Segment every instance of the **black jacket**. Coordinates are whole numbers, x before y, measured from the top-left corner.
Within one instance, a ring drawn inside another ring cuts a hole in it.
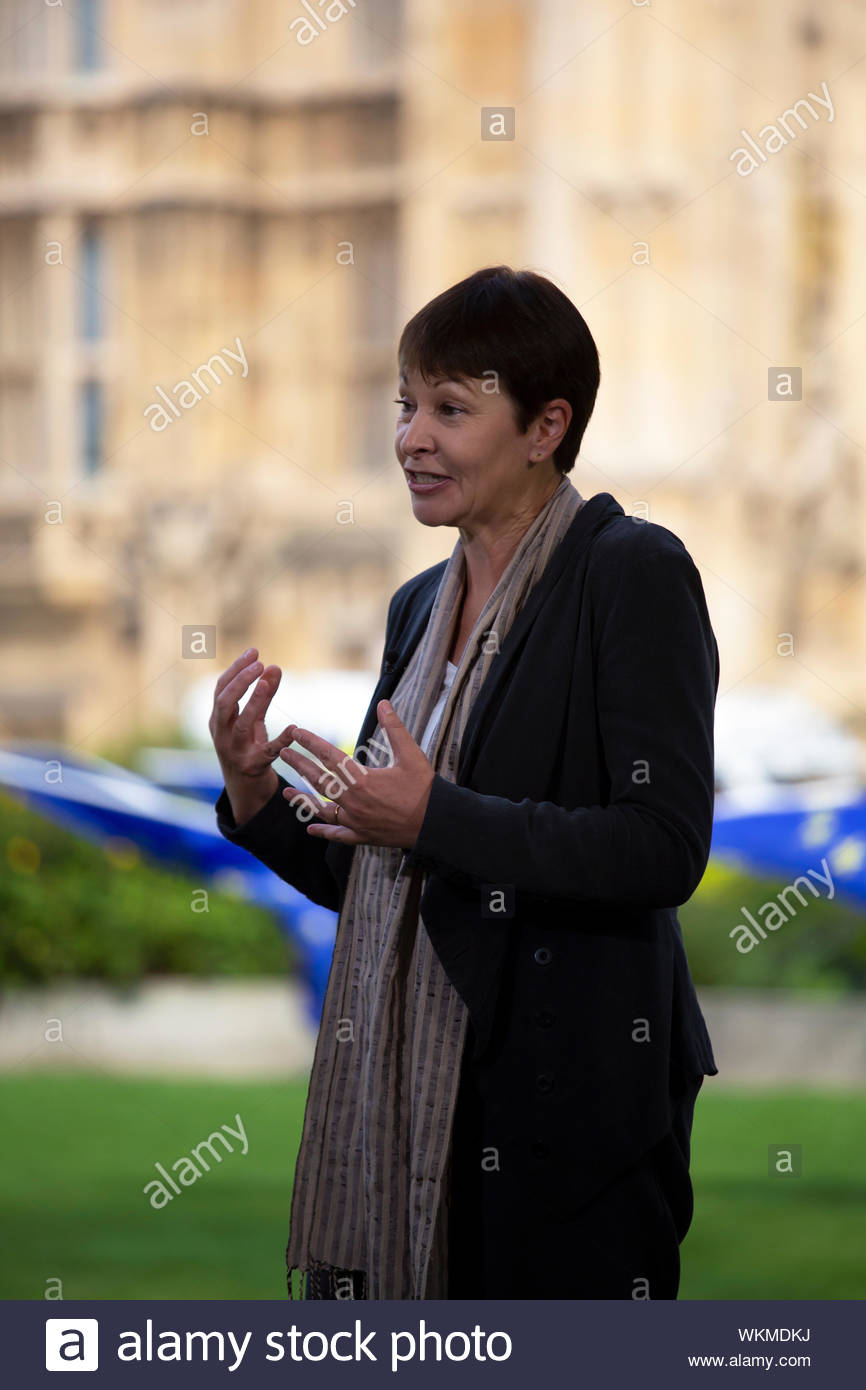
[[[460,751],[456,784],[435,775],[424,821],[407,861],[428,871],[419,911],[444,968],[470,1012],[471,1061],[510,1116],[515,1146],[550,1156],[544,1184],[558,1207],[578,1205],[670,1132],[673,1100],[717,1068],[687,965],[677,911],[699,885],[709,857],[714,803],[713,729],[720,663],[699,573],[681,541],[664,527],[627,516],[613,496],[600,492],[583,505],[514,622],[475,702]],[[224,790],[216,804],[219,829],[315,902],[340,910],[354,847],[312,838],[281,795],[237,831]],[[381,672],[358,738],[359,755],[377,728],[376,704],[393,692],[426,626],[446,561],[402,584],[390,602]]]

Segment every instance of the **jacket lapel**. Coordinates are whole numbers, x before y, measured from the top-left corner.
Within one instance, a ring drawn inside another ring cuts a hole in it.
[[[463,783],[469,772],[480,738],[486,713],[495,703],[497,695],[507,677],[512,659],[520,650],[524,639],[568,562],[574,560],[576,553],[587,545],[611,514],[611,505],[617,514],[624,514],[621,505],[608,493],[600,493],[589,499],[579,511],[548,562],[541,577],[531,591],[526,602],[511,625],[501,649],[493,659],[488,674],[475,699],[464,734],[458,762],[457,781]]]
[[[388,698],[396,688],[427,626],[446,561],[440,566],[436,567],[427,584],[414,600],[406,628],[399,642],[391,644],[388,633],[385,638],[389,643],[384,652],[382,670],[360,731],[357,748],[367,744],[378,727],[377,706],[380,700]],[[365,754],[357,760],[365,762]]]
[[[414,601],[406,628],[399,642],[391,645],[390,634],[386,633],[386,647],[383,658],[382,669],[361,728],[356,746],[357,761],[363,764],[366,760],[365,746],[373,736],[378,726],[377,705],[380,700],[389,698],[396,688],[427,625],[446,563],[435,567],[426,586]],[[325,859],[335,877],[345,886],[348,880],[354,846],[331,840],[325,852]]]

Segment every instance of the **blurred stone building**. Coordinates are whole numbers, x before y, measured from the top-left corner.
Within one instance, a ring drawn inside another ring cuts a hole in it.
[[[866,344],[866,280],[856,248],[866,242],[866,131],[860,116],[866,79],[852,7],[773,1],[754,10],[740,0],[576,7],[561,0],[306,0],[76,0],[75,5],[0,0],[0,737],[59,737],[92,751],[136,730],[169,730],[189,682],[220,670],[248,644],[286,668],[379,666],[388,596],[409,576],[450,553],[458,535],[417,524],[393,451],[396,342],[403,323],[432,295],[480,266],[503,261],[549,274],[581,308],[600,346],[603,388],[572,479],[586,497],[601,490],[681,535],[700,567],[722,653],[722,691],[749,680],[793,684],[860,731],[866,730],[866,423],[859,377]],[[789,138],[742,174],[733,152],[779,119]],[[210,660],[186,658],[180,636],[185,626],[216,629]],[[803,400],[770,399],[769,379],[791,366],[802,370]],[[814,100],[825,82],[833,111]]]

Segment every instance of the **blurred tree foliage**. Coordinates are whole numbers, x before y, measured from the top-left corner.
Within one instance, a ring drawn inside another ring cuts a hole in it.
[[[826,884],[816,882],[817,898],[800,882],[801,902],[792,891],[789,880],[757,878],[728,861],[712,857],[696,894],[678,912],[691,971],[697,985],[751,988],[801,988],[833,993],[866,989],[866,911],[838,896],[828,899]],[[744,908],[763,926],[766,915],[761,913],[763,904],[774,902],[789,918],[745,954],[735,946],[742,933],[728,934],[741,924],[754,928]]]
[[[106,849],[82,840],[0,794],[0,844],[5,862],[0,877],[0,980],[4,984],[30,984],[74,978],[98,979],[119,984],[151,975],[241,976],[288,973],[297,967],[298,953],[269,911],[181,874],[158,869],[142,861],[135,846],[126,841]]]

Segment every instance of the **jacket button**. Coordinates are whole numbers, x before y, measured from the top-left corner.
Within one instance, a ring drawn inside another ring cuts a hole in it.
[[[552,951],[546,947],[540,947],[535,950],[534,955],[535,962],[540,965],[545,966],[549,964],[552,959]]]
[[[537,1012],[535,1016],[535,1021],[538,1026],[544,1028],[549,1028],[555,1022],[555,1016],[549,1009],[542,1009]]]
[[[548,1073],[541,1073],[536,1078],[536,1088],[542,1092],[549,1092],[553,1084],[553,1077]]]
[[[531,1145],[531,1153],[533,1157],[540,1159],[544,1159],[550,1156],[550,1146],[546,1143],[542,1141],[534,1141]]]

